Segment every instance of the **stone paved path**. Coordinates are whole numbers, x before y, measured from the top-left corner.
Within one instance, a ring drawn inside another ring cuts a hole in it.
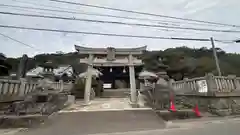
[[[72,105],[67,108],[60,111],[60,113],[77,112],[88,111],[86,112],[93,111],[112,111],[129,110],[136,110],[136,108],[133,108],[129,103],[129,98],[98,98],[100,99],[95,99],[92,101],[91,101],[90,105],[86,106],[84,106],[84,102],[82,101],[76,101],[76,103]],[[151,108],[143,106],[137,109],[140,110],[151,110]]]

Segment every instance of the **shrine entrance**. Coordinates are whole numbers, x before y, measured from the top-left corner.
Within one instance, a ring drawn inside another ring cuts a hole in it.
[[[141,47],[137,48],[111,48],[113,47],[105,48],[89,48],[75,45],[75,48],[82,57],[80,59],[80,63],[84,63],[88,65],[87,75],[86,82],[84,98],[85,103],[88,104],[90,100],[90,93],[91,89],[92,79],[91,68],[95,68],[102,72],[103,75],[100,78],[104,83],[110,85],[109,88],[113,89],[117,89],[123,87],[130,88],[130,101],[134,104],[138,103],[137,102],[137,94],[136,79],[139,72],[141,72],[143,64],[141,58],[140,58],[144,51],[146,51],[146,46]]]
[[[126,67],[122,66],[119,66],[115,67],[94,67],[94,68],[99,70],[102,74],[100,77],[100,80],[103,81],[104,85],[104,89],[116,89],[130,88],[130,84],[129,69]],[[142,66],[136,66],[135,68],[134,66],[135,74],[135,78],[138,78],[138,74],[141,72],[142,68]],[[139,89],[139,83],[137,79],[136,80],[136,88]]]

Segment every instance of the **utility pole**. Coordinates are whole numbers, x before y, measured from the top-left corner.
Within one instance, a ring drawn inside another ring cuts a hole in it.
[[[218,74],[220,77],[222,75],[221,72],[219,64],[219,61],[217,55],[215,46],[213,38],[211,37],[210,39],[211,41],[213,53],[215,61]]]

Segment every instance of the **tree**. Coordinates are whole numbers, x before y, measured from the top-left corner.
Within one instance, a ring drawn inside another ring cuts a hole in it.
[[[8,63],[7,63],[6,59],[7,59],[5,55],[2,53],[0,53],[0,76],[5,76],[9,75],[9,70],[12,68],[10,64]]]
[[[212,49],[207,49],[209,48],[203,47],[198,49],[194,49],[183,46],[183,47],[170,48],[163,51],[146,51],[141,57],[144,63],[144,69],[155,72],[159,72],[163,64],[170,67],[167,70],[169,74],[174,73],[173,76],[179,76],[174,78],[182,79],[184,77],[189,77],[187,78],[203,76],[207,73],[213,73],[217,75],[216,67],[213,55]],[[74,53],[70,53],[58,54],[52,53],[54,54],[41,54],[37,55],[29,60],[28,70],[37,66],[44,63],[49,60],[58,65],[72,65],[74,68],[74,74],[78,74],[82,72],[86,69],[86,65],[79,64],[79,58],[81,58],[80,54]],[[240,77],[240,64],[239,60],[240,58],[240,54],[226,53],[220,48],[216,48],[219,59],[221,71],[222,71],[223,75],[234,74]],[[11,72],[16,72],[19,64],[20,60],[19,58],[7,58],[6,62],[10,64],[12,68]]]

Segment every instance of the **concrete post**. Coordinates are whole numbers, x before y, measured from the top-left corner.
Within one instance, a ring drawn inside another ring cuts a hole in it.
[[[93,55],[91,54],[89,54],[88,62],[87,77],[85,82],[85,86],[84,99],[85,104],[88,105],[90,102],[91,85],[92,85],[92,74],[91,72],[93,59]]]
[[[20,87],[18,91],[18,95],[20,96],[24,96],[25,92],[25,90],[26,80],[24,78],[20,78]]]
[[[218,91],[214,77],[215,76],[211,73],[207,74],[206,77],[207,84],[208,90],[208,94],[212,95],[213,94]]]
[[[60,92],[64,91],[63,90],[63,86],[64,84],[63,80],[61,80],[59,81],[60,85]]]
[[[141,83],[140,81],[140,91],[143,91],[144,89],[144,79]]]
[[[172,79],[171,78],[168,82],[168,85],[171,90],[174,90],[173,85],[174,80]]]
[[[130,82],[131,97],[131,99],[130,99],[133,104],[136,104],[137,102],[137,94],[136,87],[135,76],[135,72],[133,62],[133,57],[130,53],[129,58],[129,68]]]
[[[189,88],[188,84],[187,80],[188,82],[188,78],[184,78],[183,81],[184,79],[184,89],[186,92],[187,93],[192,93],[191,89]]]

